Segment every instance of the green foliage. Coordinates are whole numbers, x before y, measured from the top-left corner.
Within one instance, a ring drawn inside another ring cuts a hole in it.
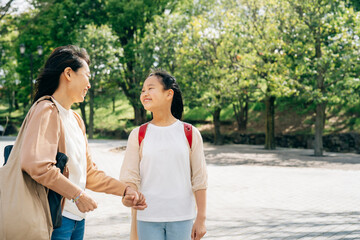
[[[355,7],[353,8],[357,11],[360,11],[360,1],[356,0],[344,0],[347,4],[350,8],[350,6]]]
[[[250,120],[259,123],[265,119],[260,117],[265,108],[263,101],[267,96],[276,96],[276,110],[282,112],[292,109],[299,115],[313,114],[318,103],[326,102],[329,119],[335,116],[346,119],[336,126],[332,120],[328,120],[326,131],[337,131],[344,126],[355,130],[359,127],[358,114],[360,103],[360,18],[358,1],[334,0],[311,1],[279,0],[185,0],[181,1],[159,0],[154,1],[142,0],[127,1],[123,0],[31,0],[32,8],[20,14],[0,8],[0,93],[2,103],[8,106],[6,115],[18,116],[24,113],[29,106],[30,90],[30,52],[33,56],[34,79],[46,58],[55,47],[67,44],[77,44],[87,49],[91,57],[92,89],[88,103],[93,99],[93,107],[87,105],[86,110],[93,109],[96,113],[94,121],[95,128],[99,128],[102,120],[111,129],[118,129],[116,125],[130,129],[134,125],[128,121],[119,119],[130,118],[134,113],[146,117],[139,101],[140,88],[151,68],[162,68],[175,75],[183,92],[185,105],[185,120],[211,120],[215,110],[221,109],[221,120],[235,120],[233,105],[243,107],[245,102],[249,104]],[[19,49],[20,43],[25,43],[27,56],[21,56]],[[44,55],[37,57],[37,45],[43,45]],[[124,95],[128,101],[123,109],[118,109]],[[314,119],[305,117],[304,124],[313,125]],[[111,110],[115,100],[115,112]]]
[[[106,25],[97,26],[93,24],[85,26],[85,29],[79,32],[77,43],[80,46],[86,49],[90,57],[91,65],[90,63],[91,78],[90,83],[92,87],[96,91],[105,91],[109,90],[110,93],[114,88],[114,84],[120,77],[119,63],[121,55],[121,49],[117,48],[116,45],[117,37],[113,35],[111,29]]]
[[[115,104],[115,112],[112,111],[112,102],[108,101],[104,102],[103,98],[99,96],[95,98],[95,104],[97,105],[96,112],[96,117],[94,123],[95,129],[103,129],[112,130],[121,129],[125,129],[132,126],[126,125],[129,119],[133,118],[133,114],[131,106],[125,96],[119,94],[116,99]]]
[[[329,0],[324,4],[314,3],[311,1],[289,1],[292,9],[297,15],[297,21],[290,24],[288,29],[284,28],[287,34],[287,40],[290,43],[287,48],[288,58],[292,77],[297,78],[301,86],[302,92],[302,96],[310,101],[334,103],[340,103],[341,99],[352,95],[349,87],[349,81],[352,81],[352,75],[358,56],[358,38],[357,34],[354,30],[356,26],[356,16],[353,10],[345,7],[345,2]],[[319,78],[324,78],[319,82]]]
[[[119,79],[118,83],[133,106],[135,111],[135,120],[139,123],[145,119],[139,119],[145,117],[144,111],[139,100],[141,87],[146,75],[150,70],[137,65],[141,57],[137,51],[137,50],[142,42],[146,32],[146,24],[152,22],[155,16],[163,13],[166,7],[171,7],[171,1],[165,0],[158,0],[154,1],[144,0],[129,1],[121,0],[108,0],[106,3],[106,11],[108,15],[108,22],[113,30],[119,38],[119,42],[123,51],[122,57],[120,59],[121,66],[124,76],[123,78]],[[142,110],[140,115],[137,115],[138,111],[136,110]]]

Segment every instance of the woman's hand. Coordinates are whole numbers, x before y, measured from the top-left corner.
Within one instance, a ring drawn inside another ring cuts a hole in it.
[[[144,195],[141,193],[136,191],[130,187],[127,187],[125,191],[125,195],[122,200],[123,204],[128,207],[132,207],[137,210],[143,210],[147,207]]]
[[[193,225],[191,236],[191,239],[194,240],[199,240],[206,234],[205,217],[197,217]]]
[[[97,203],[88,195],[84,192],[82,192],[81,195],[77,201],[75,202],[80,212],[85,213],[91,211],[92,211],[97,208]]]

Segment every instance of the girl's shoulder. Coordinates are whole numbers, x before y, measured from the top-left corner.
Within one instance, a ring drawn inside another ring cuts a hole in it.
[[[190,127],[191,125],[191,129],[194,136],[194,134],[197,135],[201,136],[201,134],[199,130],[197,129],[199,128],[197,128],[193,125],[189,123],[181,121],[185,126],[185,127],[189,126]]]
[[[137,140],[139,132],[141,126],[138,126],[136,127],[132,130],[131,131],[128,138],[130,139],[131,138],[135,138],[135,136]]]

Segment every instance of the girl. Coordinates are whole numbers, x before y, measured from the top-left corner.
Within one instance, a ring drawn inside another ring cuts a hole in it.
[[[84,101],[87,91],[91,87],[89,82],[90,74],[89,66],[90,61],[86,50],[70,45],[56,48],[51,54],[37,80],[37,89],[33,106],[30,110],[21,151],[21,164],[22,170],[29,174],[31,178],[46,187],[60,194],[66,198],[63,212],[62,225],[53,231],[51,239],[74,240],[83,240],[85,221],[85,213],[97,209],[97,203],[88,195],[84,192],[85,188],[98,192],[103,192],[120,196],[126,196],[128,206],[134,206],[140,210],[146,207],[146,203],[140,194],[124,183],[107,175],[98,169],[91,159],[89,152],[84,123],[79,115],[70,109],[72,104]],[[63,176],[55,166],[55,155],[60,150],[68,156],[67,168]]]
[[[137,218],[136,226],[132,225],[131,239],[137,239],[136,232],[140,240],[176,240],[201,239],[206,232],[205,222],[206,216],[206,200],[207,178],[206,164],[204,155],[202,138],[199,131],[194,126],[188,142],[184,127],[184,123],[180,121],[183,111],[183,104],[181,91],[174,77],[163,71],[154,71],[144,82],[140,98],[144,108],[152,113],[153,118],[149,123],[145,131],[139,129],[144,127],[136,128],[130,133],[126,152],[120,175],[120,179],[142,192],[147,200],[148,209],[133,215],[133,219]]]

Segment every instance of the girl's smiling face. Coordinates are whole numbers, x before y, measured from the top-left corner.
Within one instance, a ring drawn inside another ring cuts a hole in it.
[[[170,108],[173,94],[173,90],[169,89],[170,90],[164,90],[164,86],[161,82],[161,78],[160,80],[157,76],[150,76],[145,80],[140,97],[141,102],[145,109],[152,112],[156,111],[157,109]]]

